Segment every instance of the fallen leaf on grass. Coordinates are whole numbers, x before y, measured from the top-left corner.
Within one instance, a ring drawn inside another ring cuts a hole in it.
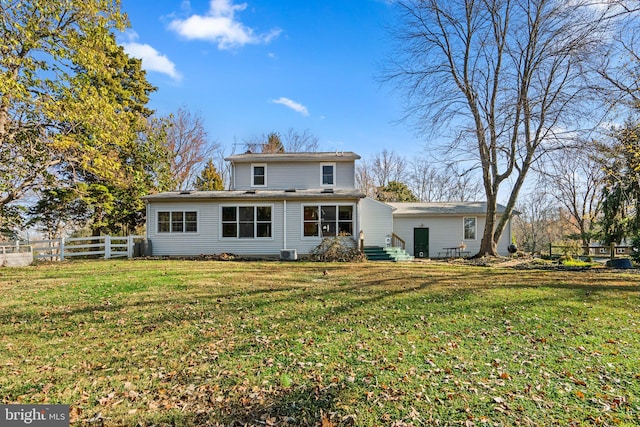
[[[323,415],[321,421],[321,427],[331,427],[335,426],[333,424],[327,415]]]

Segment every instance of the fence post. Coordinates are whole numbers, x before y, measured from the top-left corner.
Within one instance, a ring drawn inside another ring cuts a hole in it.
[[[131,259],[132,257],[133,259],[133,255],[134,249],[133,251],[134,240],[132,236],[133,235],[128,235],[127,238],[127,258]]]
[[[105,254],[104,258],[106,259],[110,259],[111,257],[111,240],[109,235],[105,235],[104,238],[104,250]]]
[[[65,257],[64,252],[65,243],[65,239],[64,238],[60,238],[60,256],[59,254],[60,261],[64,261]]]

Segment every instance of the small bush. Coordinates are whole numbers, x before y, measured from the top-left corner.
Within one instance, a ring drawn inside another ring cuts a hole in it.
[[[367,258],[357,248],[353,247],[353,242],[339,237],[333,237],[331,238],[324,238],[320,244],[310,252],[310,259],[314,261],[327,262],[364,262]]]

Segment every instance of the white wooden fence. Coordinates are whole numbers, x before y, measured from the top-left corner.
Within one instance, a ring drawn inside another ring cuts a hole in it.
[[[99,256],[107,259],[119,257],[124,257],[133,258],[135,244],[143,240],[146,236],[138,236],[132,235],[122,237],[121,236],[99,236],[76,238],[63,238],[51,240],[34,240],[22,243],[31,246],[33,253],[34,259],[55,260],[63,261],[67,258],[74,257]]]

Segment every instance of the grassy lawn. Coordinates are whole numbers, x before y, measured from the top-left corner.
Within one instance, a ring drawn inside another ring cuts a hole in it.
[[[71,405],[73,425],[92,425],[101,418],[105,425],[352,425],[363,426],[384,425],[541,426],[640,425],[640,274],[601,270],[564,272],[473,267],[432,263],[391,264],[387,263],[345,264],[124,260],[120,261],[76,261],[0,271],[0,395],[3,403],[58,403]]]

